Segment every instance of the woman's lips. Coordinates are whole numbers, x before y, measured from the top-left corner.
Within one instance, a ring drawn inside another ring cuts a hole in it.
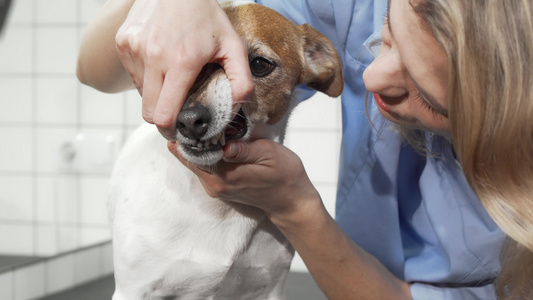
[[[378,106],[383,110],[390,114],[392,113],[389,109],[384,103],[379,95],[380,94],[374,93],[374,98]]]

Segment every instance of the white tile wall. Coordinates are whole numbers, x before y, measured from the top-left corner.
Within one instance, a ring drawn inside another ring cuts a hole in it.
[[[92,124],[105,125],[122,125],[124,122],[124,101],[125,95],[121,93],[115,94],[103,94],[92,88],[86,86],[82,86],[80,95],[81,103],[81,123],[88,125]]]
[[[16,221],[26,221],[28,222],[33,220],[33,203],[32,199],[33,193],[33,184],[32,177],[27,175],[0,175],[0,219]]]
[[[80,235],[79,237],[80,226],[71,224],[61,224],[61,222],[58,226],[56,222],[55,228],[56,240],[56,253],[62,253],[66,251],[70,251],[78,248],[82,246],[80,242]]]
[[[36,15],[36,22],[39,24],[70,24],[78,22],[77,13],[77,9],[78,1],[66,0],[47,0],[45,1],[35,1],[34,4],[38,13]]]
[[[0,89],[3,97],[0,103],[0,140],[4,141],[0,150],[0,240],[0,254],[50,255],[109,239],[109,230],[104,222],[107,218],[102,206],[105,190],[97,194],[87,189],[84,182],[85,174],[95,175],[86,168],[81,169],[74,166],[65,157],[70,153],[63,146],[75,143],[78,133],[96,132],[103,140],[111,131],[118,140],[129,125],[125,123],[126,109],[126,95],[104,95],[81,85],[74,74],[80,37],[87,23],[106,1],[99,0],[17,0],[12,2],[10,14],[0,40]],[[103,183],[109,175],[109,169],[100,168],[99,179]],[[88,195],[80,197],[80,185]],[[91,185],[96,189],[103,185]],[[91,202],[91,195],[97,199]]]
[[[137,90],[133,90],[125,93],[126,97],[125,106],[125,121],[126,125],[131,126],[129,127],[136,128],[140,123],[144,122],[142,118],[142,99]]]
[[[106,242],[89,247],[75,250],[20,266],[0,273],[0,299],[4,300],[19,300],[40,299],[41,297],[53,294],[83,283],[107,276],[113,273],[111,246],[111,242]]]
[[[39,123],[54,124],[62,124],[71,125],[75,124],[78,118],[77,84],[77,79],[72,76],[67,77],[46,77],[38,79],[36,86],[36,120]]]
[[[40,225],[36,227],[37,232],[36,233],[37,238],[35,248],[37,253],[41,256],[52,256],[60,252],[60,250],[58,247],[58,225],[53,223],[40,223]]]
[[[33,136],[33,132],[31,128],[23,126],[19,127],[4,126],[0,125],[0,141],[7,141],[2,143],[2,147],[0,147],[0,170],[10,172],[28,172],[32,171],[33,163],[33,157],[32,153],[33,143],[32,138]]]
[[[101,252],[99,248],[90,248],[74,253],[74,268],[76,275],[74,276],[74,280],[76,284],[80,284],[85,283],[89,281],[94,278],[97,278],[101,272]]]
[[[74,145],[75,156],[73,162],[68,165],[83,174],[95,174],[103,176],[107,179],[112,169],[115,159],[119,155],[122,145],[124,129],[116,126],[91,127],[85,125],[79,129],[74,141],[70,142]]]
[[[109,243],[105,243],[100,247],[101,251],[101,265],[102,267],[101,271],[103,275],[112,273],[114,268],[113,265],[113,251],[112,244],[108,242]]]
[[[56,258],[50,260],[46,262],[46,283],[48,292],[52,293],[64,290],[75,285],[74,274],[75,274],[74,263],[74,255],[63,255]]]
[[[30,24],[33,20],[33,12],[32,5],[34,0],[17,0],[15,1],[11,1],[11,7],[8,20],[9,24],[14,25],[20,25],[18,24],[26,25]]]
[[[36,163],[33,169],[37,172],[51,175],[56,174],[62,170],[58,167],[62,165],[63,155],[62,149],[69,144],[78,131],[74,126],[52,127],[45,127],[43,126],[34,130],[36,134],[35,141],[35,149],[38,150],[35,154]]]
[[[93,176],[85,176],[80,179],[80,204],[81,212],[80,219],[82,223],[102,225],[104,226],[108,225],[108,220],[106,208],[107,197],[109,189],[108,186],[109,185],[107,177]]]
[[[12,289],[13,285],[13,277],[12,272],[6,272],[0,274],[0,299],[13,299]]]
[[[0,76],[0,89],[2,92],[2,101],[0,101],[0,123],[19,123],[30,124],[33,119],[33,106],[32,95],[33,87],[31,78],[27,77],[14,77]]]
[[[13,300],[19,300],[34,299],[41,296],[45,293],[45,268],[44,264],[34,264],[26,266],[13,270],[14,291]]]
[[[0,42],[0,53],[3,53],[0,57],[0,73],[5,74],[28,74],[32,72],[33,64],[33,29],[29,27],[12,27],[6,26],[2,35]]]
[[[52,256],[50,260],[21,267],[0,274],[0,299],[35,299],[113,272],[111,247],[109,243],[79,250],[81,246],[93,245],[109,239],[110,235],[104,206],[106,197],[108,170],[95,174],[84,169],[74,168],[63,158],[68,152],[61,152],[65,144],[75,142],[80,133],[95,140],[107,138],[110,133],[117,139],[136,122],[133,113],[126,113],[128,107],[132,112],[135,106],[127,104],[126,95],[104,95],[82,86],[75,77],[75,65],[80,37],[86,24],[104,3],[104,0],[17,0],[13,2],[7,25],[0,39],[0,89],[4,93],[0,105],[0,140],[4,141],[0,151],[0,254],[33,255]],[[53,255],[67,251],[76,251],[58,256]]]
[[[74,73],[77,59],[77,32],[76,27],[66,25],[64,26],[54,26],[50,27],[46,26],[40,27],[39,25],[35,30],[36,51],[34,55],[35,55],[37,63],[35,64],[36,72],[46,74],[68,74],[70,75]],[[49,1],[39,1],[46,3]],[[63,8],[57,9],[59,11]]]
[[[109,240],[109,230],[107,227],[103,228],[93,228],[95,225],[87,226],[88,225],[83,226],[75,224],[65,223],[61,224],[55,223],[40,223],[37,229],[36,253],[37,253],[41,256],[51,256],[56,254],[74,250],[84,247],[94,245],[98,243],[104,242]],[[85,233],[89,231],[89,235]]]
[[[32,224],[25,222],[9,222],[3,221],[0,227],[0,236],[2,251],[2,253],[6,254],[29,255],[34,255],[34,227]]]
[[[109,225],[102,225],[99,227],[91,224],[91,226],[82,226],[78,232],[79,241],[79,245],[83,247],[93,245],[99,243],[104,242],[110,239],[110,229]]]
[[[83,23],[87,23],[92,19],[94,15],[96,15],[106,1],[107,0],[84,0],[79,4],[80,6],[80,13],[81,11],[80,21]]]
[[[60,174],[53,175],[41,175],[37,177],[36,184],[36,198],[37,214],[36,218],[38,222],[47,223],[51,223],[56,222],[65,224],[66,223],[74,224],[78,222],[79,218],[79,213],[78,209],[79,205],[78,186],[76,177]]]

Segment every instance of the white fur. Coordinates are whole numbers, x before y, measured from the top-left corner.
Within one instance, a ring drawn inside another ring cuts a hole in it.
[[[283,282],[287,274],[292,255],[291,247],[274,226],[267,220],[262,212],[250,207],[226,203],[206,195],[196,176],[181,164],[166,148],[166,142],[153,125],[143,125],[132,135],[119,159],[111,180],[112,192],[109,199],[109,210],[113,224],[113,236],[116,285],[114,300],[156,299],[178,295],[176,299],[278,299],[282,297]]]

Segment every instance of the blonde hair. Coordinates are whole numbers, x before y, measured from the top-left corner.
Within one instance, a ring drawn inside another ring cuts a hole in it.
[[[497,283],[498,295],[503,299],[533,299],[533,23],[532,0],[424,0],[412,5],[421,21],[435,37],[447,55],[449,71],[448,101],[453,143],[467,180],[493,219],[511,239],[503,251],[502,260],[502,270]]]

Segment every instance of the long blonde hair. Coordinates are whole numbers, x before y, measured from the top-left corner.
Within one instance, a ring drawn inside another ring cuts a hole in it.
[[[493,219],[511,239],[502,254],[502,271],[497,284],[498,295],[503,299],[533,299],[533,23],[532,0],[423,0],[413,6],[421,21],[435,37],[447,55],[449,67],[448,101],[453,143],[467,180]]]

